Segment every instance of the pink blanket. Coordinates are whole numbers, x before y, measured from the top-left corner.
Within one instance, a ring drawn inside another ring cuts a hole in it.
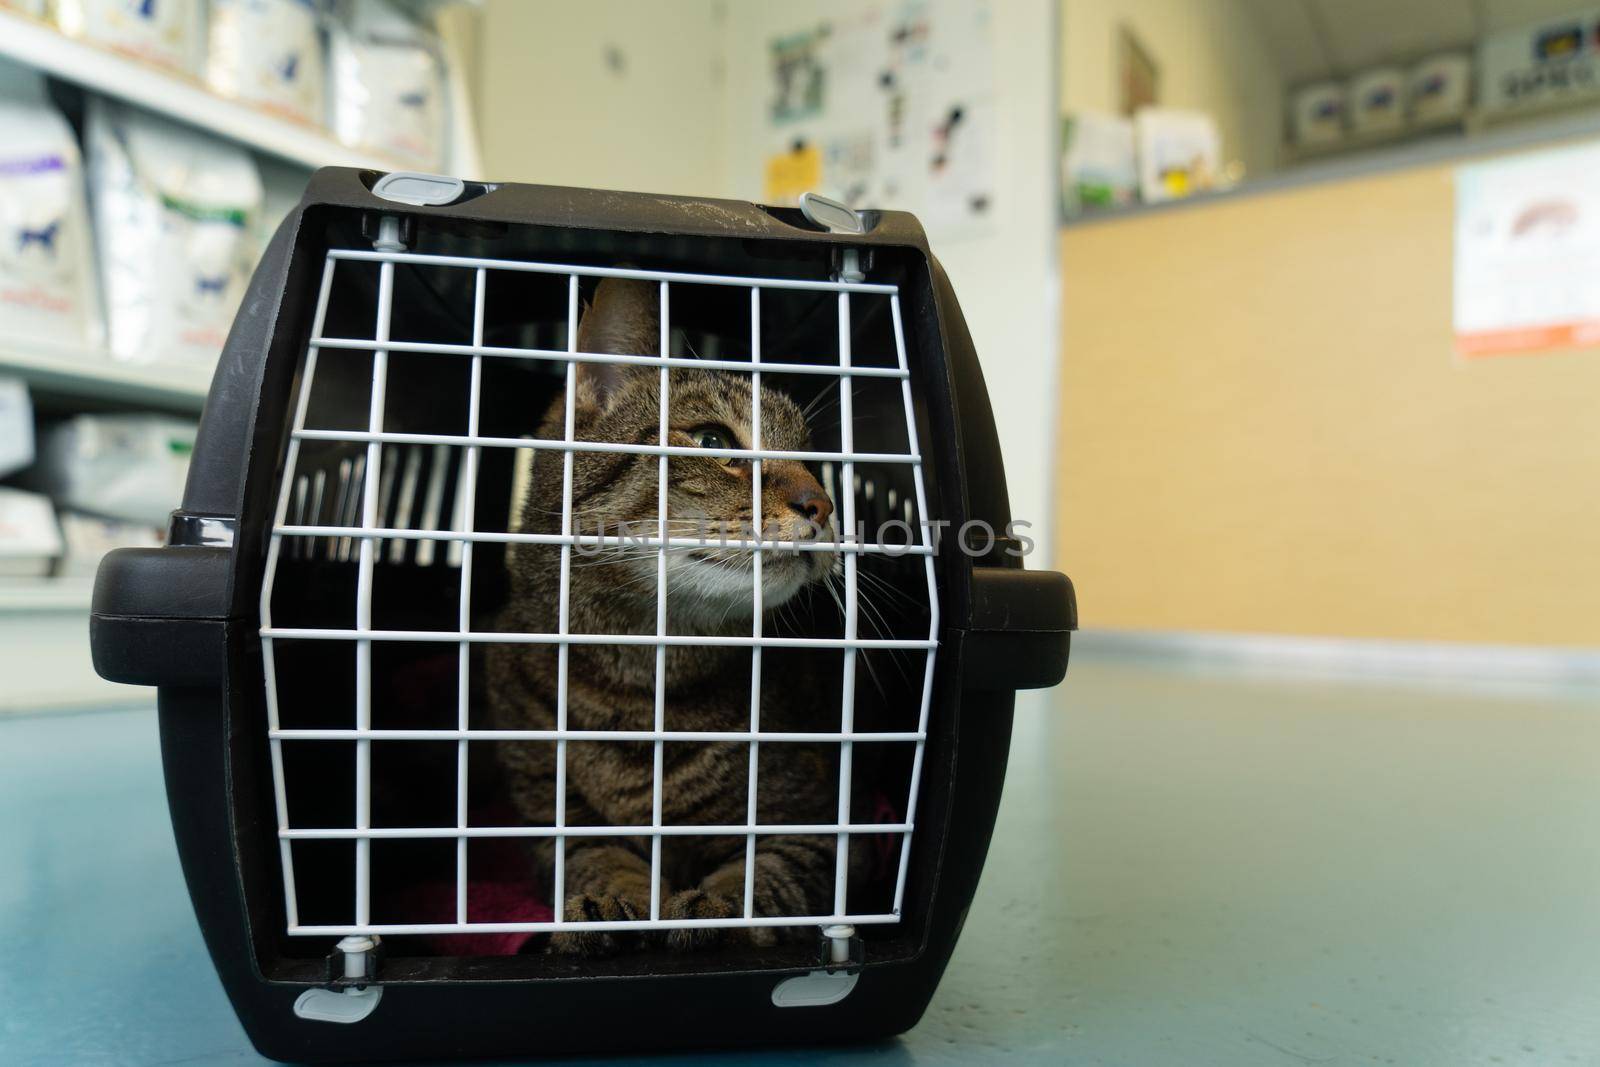
[[[467,886],[468,921],[474,923],[548,922],[554,918],[552,908],[531,882],[532,861],[523,842],[507,838],[478,838],[471,843],[473,862]],[[429,954],[456,956],[499,956],[520,954],[539,934],[530,932],[423,935],[418,940]],[[456,885],[453,879],[421,883],[396,895],[390,902],[394,911],[422,922],[447,922],[455,913]],[[873,878],[891,877],[898,860],[899,838],[885,833],[872,838]],[[508,809],[474,812],[471,825],[511,825],[515,818]],[[895,808],[885,797],[875,799],[873,821],[888,823],[899,820]]]

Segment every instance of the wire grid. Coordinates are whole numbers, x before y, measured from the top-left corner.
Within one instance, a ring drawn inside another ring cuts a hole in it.
[[[940,612],[898,287],[864,282],[810,281],[592,267],[388,251],[334,250],[327,255],[289,435],[260,603],[271,766],[289,935],[314,936],[538,932],[578,926],[591,931],[891,923],[900,918],[930,710]],[[762,541],[719,540],[718,545],[751,551],[754,609],[750,636],[669,635],[666,631],[666,563],[670,549],[699,546],[700,539],[667,536],[668,459],[676,455],[731,457],[750,461],[753,515],[762,516],[762,462],[787,459],[838,463],[844,534],[838,542],[782,543],[784,551],[838,551],[845,571],[843,637],[768,637],[762,620]],[[484,632],[471,628],[473,545],[488,542],[546,544],[561,547],[558,625],[556,633]],[[580,634],[569,632],[571,553],[574,546],[625,546],[657,550],[657,627],[654,635]],[[554,643],[558,651],[555,730],[474,729],[469,725],[468,662],[472,643]],[[446,541],[461,570],[458,630],[374,630],[371,609],[374,565],[381,543],[395,540]],[[472,741],[553,741],[557,749],[554,826],[468,826],[468,744]],[[654,729],[650,730],[572,730],[567,721],[569,650],[578,643],[656,646]],[[372,725],[372,650],[374,642],[458,643],[457,717],[455,729],[374,729]],[[653,812],[650,826],[566,826],[566,747],[569,741],[649,741],[653,748]],[[456,741],[456,826],[392,828],[371,826],[372,741]],[[468,917],[467,845],[472,838],[555,837],[553,920],[538,922],[471,922]],[[664,718],[667,647],[676,645],[745,646],[752,650],[748,731],[667,731]],[[651,899],[647,919],[573,923],[564,920],[565,842],[567,837],[648,837],[651,842]],[[563,455],[561,534],[474,531],[472,521],[481,448],[545,449]],[[743,825],[669,825],[662,822],[663,746],[668,740],[749,742],[748,801]],[[358,545],[355,625],[351,628],[278,627],[273,622],[270,602],[285,539],[327,537]],[[655,537],[574,534],[572,521],[573,461],[577,451],[619,452],[658,457],[658,513]],[[455,839],[455,917],[453,922],[373,923],[370,842],[379,839]],[[344,641],[353,644],[356,671],[354,726],[350,729],[284,729],[281,724],[273,644],[279,639]],[[744,914],[730,919],[661,919],[661,841],[672,836],[745,836]],[[838,648],[844,656],[840,730],[826,732],[762,731],[760,691],[763,649],[774,647]],[[384,447],[391,444],[459,445],[464,451],[462,493],[450,531],[385,528],[377,522]],[[576,371],[579,362],[621,363],[660,368],[660,444],[577,441],[574,424]],[[565,423],[562,441],[479,435],[482,365],[485,357],[555,361],[565,364]],[[390,433],[383,427],[390,352],[454,355],[470,360],[468,427],[465,435]],[[840,747],[837,822],[817,824],[758,825],[758,758],[762,743],[837,742]],[[748,373],[752,383],[751,448],[710,449],[668,446],[669,370],[676,367]],[[758,835],[835,835],[836,869],[831,915],[754,915],[754,871]],[[660,356],[616,355],[578,351],[579,283],[584,276],[653,281],[660,291]],[[474,274],[472,340],[468,345],[395,341],[390,338],[396,264],[456,268]],[[514,271],[567,277],[567,349],[485,346],[485,295],[489,271]],[[763,372],[838,376],[841,437],[838,452],[763,449],[760,391]],[[671,287],[675,282],[745,287],[750,296],[751,360],[670,358]],[[292,828],[282,756],[284,741],[354,742],[355,782],[353,825],[347,828]],[[858,565],[861,554],[922,556],[930,615],[926,639],[861,639],[858,628]],[[286,522],[302,441],[330,441],[365,445],[360,526],[291,524]],[[839,351],[837,365],[765,362],[761,353],[762,292],[772,288],[837,294]],[[916,731],[859,732],[853,727],[857,652],[875,649],[922,650],[925,661]],[[355,847],[353,923],[306,925],[299,921],[292,843],[310,840],[353,840]],[[850,810],[853,745],[863,742],[915,743],[904,822],[851,823]],[[371,351],[372,378],[367,430],[316,430],[304,426],[319,360],[327,350]],[[865,542],[855,537],[857,463],[909,464],[915,492],[914,544]],[[899,379],[909,447],[906,453],[859,453],[854,450],[852,387],[855,376]],[[898,832],[902,839],[891,912],[851,915],[847,909],[849,837]],[[376,263],[379,273],[373,340],[323,336],[335,266],[344,261]],[[893,368],[852,363],[851,294],[888,296],[897,358]]]

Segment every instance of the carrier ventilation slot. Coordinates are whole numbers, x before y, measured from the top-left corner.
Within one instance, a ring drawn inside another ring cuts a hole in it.
[[[467,450],[447,444],[385,445],[382,455],[378,511],[379,525],[384,529],[458,533],[466,529],[467,495],[461,492]],[[350,529],[358,526],[367,455],[358,450],[332,463],[295,476],[288,517],[293,526]],[[375,559],[382,563],[461,567],[463,541],[445,539],[442,552],[437,538],[393,538],[375,540]],[[288,554],[292,559],[319,559],[347,564],[357,550],[355,537],[346,533],[295,538]]]

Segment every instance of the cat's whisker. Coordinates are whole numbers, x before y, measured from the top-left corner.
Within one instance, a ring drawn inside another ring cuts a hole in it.
[[[826,585],[842,618],[846,614],[844,580],[843,576],[837,572],[831,572]],[[858,608],[861,604],[860,591],[858,587],[856,601]],[[858,624],[861,619],[866,617],[858,610],[857,614]],[[866,618],[870,625],[871,620]]]
[[[617,565],[632,561],[646,561],[655,559],[661,549],[651,546],[608,548],[606,552],[593,554],[582,552],[581,547],[577,553],[579,558],[573,560],[569,565],[572,569],[605,565]],[[669,556],[682,555],[698,551],[698,546],[670,546],[665,550]]]
[[[871,584],[876,591],[888,596],[913,609],[923,609],[923,602],[914,597],[909,595],[901,588],[866,567],[859,567],[858,572],[858,578]]]
[[[801,411],[802,418],[809,424],[814,416],[825,412],[830,405],[837,405],[840,401],[841,394],[837,388],[826,388],[816,394]]]
[[[881,638],[892,639],[894,635],[882,610],[873,602],[865,590],[858,589],[858,602],[870,624]],[[905,659],[902,650],[891,649],[885,651],[889,661],[903,680],[909,687],[911,680],[906,668]],[[862,658],[872,676],[881,696],[889,697],[867,657],[880,650],[874,650],[863,654]],[[858,572],[859,578],[863,572]]]
[[[829,574],[825,585],[841,615],[845,615],[846,611],[843,601],[842,592],[843,578],[837,571]],[[858,650],[857,662],[866,669],[870,678],[880,694],[886,693],[870,659],[870,650]],[[883,636],[883,631],[873,620],[870,614],[866,614],[858,611],[858,621],[865,618],[870,628],[878,631],[879,636]],[[858,586],[856,601],[858,608],[865,606],[865,601]],[[834,579],[838,580],[837,586]]]

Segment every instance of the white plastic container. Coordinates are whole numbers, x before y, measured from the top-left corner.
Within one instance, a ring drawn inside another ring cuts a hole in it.
[[[1404,71],[1396,67],[1382,67],[1363,72],[1352,79],[1349,86],[1347,107],[1352,133],[1369,134],[1396,132],[1404,129],[1406,124],[1407,78]]]
[[[206,81],[216,92],[245,101],[296,121],[321,124],[325,111],[324,62],[317,6],[310,0],[210,0]]]
[[[63,117],[42,100],[0,97],[0,248],[0,335],[11,341],[41,341],[77,350],[96,349],[104,342],[98,290],[92,259],[90,229],[83,182],[83,163],[73,131]]]
[[[99,517],[71,511],[63,511],[58,516],[63,544],[62,560],[55,570],[59,577],[92,577],[106,554],[114,549],[126,547],[156,548],[165,544],[162,529],[153,525]]]
[[[1146,108],[1137,112],[1134,122],[1138,149],[1141,197],[1146,202],[1158,202],[1180,198],[1215,187],[1220,179],[1221,154],[1220,139],[1215,122],[1209,114],[1201,112]]]
[[[40,494],[0,485],[0,576],[11,578],[36,578],[48,575],[54,560],[62,554],[63,544],[54,509],[49,498]]]
[[[30,466],[35,457],[34,422],[30,398],[27,388],[21,380],[12,378],[0,378],[0,479]]]
[[[197,73],[203,48],[203,10],[201,0],[56,0],[54,10],[56,22],[63,32],[154,65],[188,73]]]
[[[1295,92],[1291,99],[1292,132],[1295,144],[1302,146],[1330,145],[1342,141],[1346,134],[1346,87],[1338,81],[1326,81],[1302,87]]]
[[[221,348],[257,253],[254,226],[263,198],[261,179],[249,154],[238,147],[150,115],[96,98],[90,104],[87,123],[88,172],[103,283],[110,351],[119,360],[187,365],[209,372]]]
[[[344,6],[329,32],[330,125],[339,140],[350,147],[383,155],[420,169],[441,170],[449,134],[444,67],[439,44],[432,34],[382,0]]]
[[[1472,61],[1466,53],[1444,53],[1423,59],[1412,68],[1409,77],[1409,96],[1412,121],[1420,125],[1446,122],[1464,117],[1470,102],[1472,71]]]
[[[63,508],[160,527],[180,501],[198,427],[192,422],[155,415],[81,415],[54,426],[43,438],[34,481]]]
[[[1130,120],[1105,113],[1083,112],[1068,116],[1063,123],[1062,187],[1064,212],[1069,216],[1092,210],[1126,205],[1133,200],[1138,188],[1138,178],[1134,126]]]

